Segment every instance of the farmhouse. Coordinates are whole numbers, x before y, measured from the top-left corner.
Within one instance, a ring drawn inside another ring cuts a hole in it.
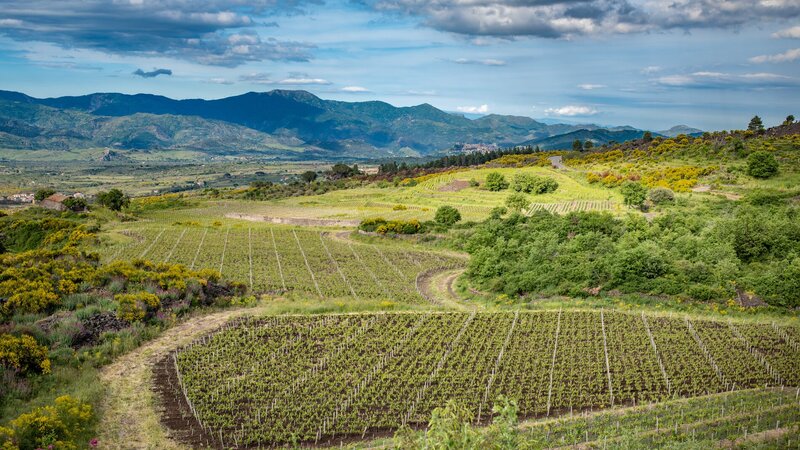
[[[40,206],[44,208],[60,211],[66,210],[67,208],[63,203],[68,197],[64,195],[56,193],[44,199],[40,202]]]

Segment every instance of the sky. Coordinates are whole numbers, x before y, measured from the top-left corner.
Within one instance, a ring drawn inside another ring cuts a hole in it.
[[[680,123],[707,130],[743,128],[755,113],[768,125],[777,124],[789,114],[800,115],[800,0],[150,0],[0,0],[0,89],[19,91],[39,98],[99,92],[150,93],[177,98],[216,98],[275,89],[305,89],[323,98],[350,101],[382,100],[401,107],[429,103],[443,110],[473,114],[510,114],[568,122],[626,125],[657,131]]]

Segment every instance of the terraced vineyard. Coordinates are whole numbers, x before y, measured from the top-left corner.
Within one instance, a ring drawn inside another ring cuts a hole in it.
[[[105,247],[100,250],[103,263],[117,260],[146,259],[155,262],[179,263],[193,269],[211,269],[219,271],[223,277],[243,283],[255,292],[284,292],[291,291],[327,298],[383,299],[409,303],[423,303],[427,301],[417,291],[416,280],[418,273],[434,268],[448,268],[462,266],[464,261],[437,253],[415,251],[392,247],[356,243],[335,239],[323,232],[282,228],[197,227],[167,226],[121,232],[131,238],[130,244]]]
[[[532,203],[525,212],[528,216],[538,211],[547,211],[556,214],[565,214],[570,212],[583,211],[613,211],[619,205],[611,201],[593,200],[572,200],[574,201],[559,203]]]
[[[698,321],[685,318],[596,311],[544,311],[481,313],[396,313],[253,318],[239,321],[176,352],[160,363],[160,385],[174,417],[182,417],[179,434],[193,443],[225,447],[269,446],[297,441],[329,444],[388,433],[404,424],[424,425],[433,409],[454,398],[470,408],[480,424],[490,419],[492,402],[501,394],[517,400],[523,417],[548,417],[613,406],[642,404],[764,386],[796,386],[800,384],[800,331],[792,327],[736,322]],[[796,407],[791,412],[797,421]]]

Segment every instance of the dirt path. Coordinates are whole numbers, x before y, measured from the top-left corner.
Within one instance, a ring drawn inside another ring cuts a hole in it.
[[[107,390],[100,408],[102,413],[99,425],[99,440],[103,448],[146,449],[173,449],[186,448],[170,438],[160,421],[160,413],[156,400],[156,395],[151,388],[154,364],[162,357],[175,348],[188,343],[197,337],[221,326],[231,319],[242,315],[259,313],[261,308],[256,307],[224,311],[190,319],[166,331],[162,335],[120,358],[102,370],[100,377]]]
[[[475,305],[465,305],[462,300],[455,290],[454,284],[458,277],[464,273],[465,269],[445,269],[437,268],[422,272],[417,277],[416,284],[418,292],[426,299],[432,303],[441,305],[456,310],[463,310],[474,309]]]
[[[321,226],[342,227],[356,227],[360,224],[360,220],[338,219],[305,218],[275,217],[256,215],[252,215],[236,213],[227,213],[224,217],[228,218],[251,221],[258,222],[266,222],[276,224],[292,225],[296,226],[313,227]]]

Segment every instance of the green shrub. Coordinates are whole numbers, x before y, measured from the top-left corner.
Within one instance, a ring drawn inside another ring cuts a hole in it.
[[[535,194],[543,194],[555,191],[559,186],[557,182],[551,178],[528,174],[516,174],[511,186],[514,191]]]
[[[445,205],[438,208],[435,214],[434,220],[439,224],[447,226],[451,226],[460,221],[461,219],[461,215],[459,211],[455,208],[449,205]]]
[[[661,204],[670,203],[674,202],[675,196],[673,191],[667,188],[659,187],[651,189],[648,193],[648,197],[653,204]]]
[[[528,199],[524,194],[520,193],[513,193],[506,198],[505,203],[510,210],[519,212],[529,207],[530,203]]]
[[[509,184],[505,178],[501,173],[497,172],[491,172],[487,174],[486,179],[485,185],[488,190],[493,191],[499,191],[507,189],[509,186]]]
[[[38,344],[33,336],[23,335],[19,337],[4,333],[0,335],[0,364],[6,368],[24,375],[31,373],[50,373],[51,367],[51,363],[48,357],[48,352],[47,347]]]
[[[159,297],[153,294],[146,292],[140,292],[129,294],[119,294],[114,297],[118,303],[117,312],[117,317],[130,323],[136,322],[144,320],[147,315],[155,312],[160,308],[161,304]]]
[[[55,399],[55,404],[37,408],[28,413],[22,414],[12,421],[10,428],[0,428],[0,448],[7,449],[33,450],[38,449],[76,449],[86,447],[85,442],[78,442],[94,417],[91,405],[82,402],[70,396],[66,395]]]
[[[642,208],[647,196],[647,188],[638,182],[626,181],[621,188],[621,192],[623,196],[625,205],[631,207]]]
[[[769,178],[777,174],[779,168],[778,163],[774,156],[770,153],[762,151],[751,153],[748,157],[747,174],[753,177],[764,179]]]

